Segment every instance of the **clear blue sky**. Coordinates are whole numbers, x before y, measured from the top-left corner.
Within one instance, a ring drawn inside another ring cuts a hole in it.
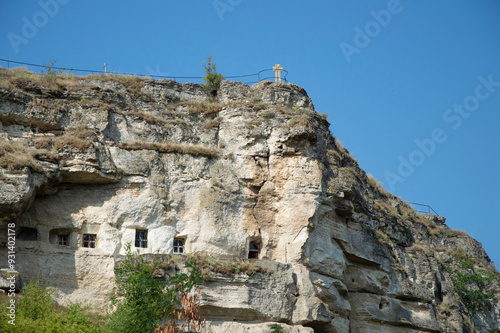
[[[352,153],[366,171],[384,183],[385,187],[405,200],[429,204],[441,215],[445,216],[450,227],[466,231],[482,243],[492,260],[500,264],[500,172],[500,2],[496,0],[482,1],[449,0],[437,1],[303,1],[211,0],[99,1],[53,0],[32,1],[2,0],[0,4],[0,58],[43,64],[57,58],[57,65],[101,70],[104,62],[108,62],[108,70],[163,75],[204,76],[201,63],[209,53],[213,54],[219,71],[225,75],[250,74],[279,63],[289,72],[288,81],[306,88],[319,113],[327,113],[332,132]]]

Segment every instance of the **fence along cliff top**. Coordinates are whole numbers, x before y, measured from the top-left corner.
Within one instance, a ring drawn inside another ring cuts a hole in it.
[[[172,76],[156,75],[137,73],[111,72],[107,71],[107,63],[106,65],[106,71],[85,69],[79,69],[64,67],[58,67],[46,65],[42,65],[16,61],[4,59],[0,59],[0,63],[6,66],[0,66],[4,68],[10,69],[11,64],[25,66],[29,69],[31,68],[33,72],[40,72],[41,69],[48,68],[65,72],[72,73],[92,74],[111,75],[136,76],[140,77],[158,79],[170,79],[176,81],[183,80],[202,80],[204,77],[190,76]],[[225,76],[225,79],[241,79],[243,83],[251,84],[266,80],[275,80],[275,82],[281,82],[281,80],[288,82],[287,78],[288,72],[281,67],[282,66],[278,64],[271,69],[263,69],[256,73],[252,74],[229,76]],[[270,76],[270,71],[275,71],[274,75]],[[281,78],[281,72],[284,72],[284,76]],[[243,81],[247,79],[252,81]]]

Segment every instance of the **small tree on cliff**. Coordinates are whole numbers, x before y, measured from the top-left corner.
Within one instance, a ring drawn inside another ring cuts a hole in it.
[[[225,79],[221,73],[217,73],[216,67],[216,63],[212,61],[212,55],[209,55],[207,61],[206,66],[204,62],[202,62],[202,66],[205,68],[206,76],[202,79],[206,82],[203,85],[208,92],[215,96],[220,86],[221,82]]]
[[[132,253],[130,242],[126,247],[126,258],[121,262],[116,270],[116,290],[111,299],[112,306],[117,308],[111,316],[108,328],[113,332],[141,333],[146,332],[152,332],[156,329],[174,329],[170,331],[175,333],[176,325],[175,319],[185,319],[183,312],[186,307],[186,299],[193,287],[204,280],[194,258],[187,261],[184,266],[190,269],[189,274],[180,273],[166,280],[155,278],[154,274],[158,269],[160,264],[156,256],[152,262],[137,253]],[[168,322],[167,326],[162,326],[161,322]],[[199,322],[204,321],[199,316]],[[192,308],[188,309],[193,312]]]

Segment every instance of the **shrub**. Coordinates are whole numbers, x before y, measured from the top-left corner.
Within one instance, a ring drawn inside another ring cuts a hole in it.
[[[204,78],[202,79],[206,82],[203,85],[207,91],[212,92],[216,91],[220,88],[220,84],[225,78],[219,73],[217,73],[216,68],[216,63],[212,61],[212,56],[210,55],[209,54],[206,65],[202,61],[202,65],[205,69],[206,74]]]
[[[145,257],[131,251],[131,245],[129,242],[126,246],[126,258],[121,262],[116,270],[116,294],[112,296],[112,305],[117,307],[111,317],[109,329],[114,332],[151,332],[157,328],[162,333],[163,329],[160,324],[168,319],[169,325],[175,333],[176,324],[175,320],[182,317],[182,312],[186,305],[185,300],[192,288],[203,280],[195,259],[188,260],[185,264],[186,268],[190,269],[189,275],[184,273],[180,273],[166,280],[155,278],[154,273],[161,266],[158,257],[154,258],[152,262],[148,261]]]
[[[47,332],[64,333],[68,332],[81,333],[94,333],[105,332],[104,327],[104,322],[99,315],[88,315],[88,309],[83,307],[79,304],[73,304],[66,308],[58,305],[52,300],[50,291],[37,280],[29,283],[25,286],[22,293],[15,296],[16,302],[16,309],[15,326],[7,322],[7,307],[1,304],[0,314],[3,319],[0,322],[0,332],[13,333],[20,333],[29,332],[36,333]]]
[[[53,302],[51,296],[51,292],[44,286],[40,285],[40,281],[36,280],[27,284],[23,289],[23,297],[19,301],[17,305],[17,313],[22,317],[32,319],[34,320],[46,318],[50,315],[50,308]]]
[[[457,300],[460,300],[469,312],[473,314],[484,307],[486,301],[490,300],[500,291],[492,288],[492,282],[500,278],[499,274],[495,272],[481,269],[476,269],[474,266],[474,260],[463,253],[463,250],[457,248],[457,252],[451,253],[461,262],[461,268],[454,270],[450,267],[446,267],[445,271],[450,274]]]
[[[280,325],[276,323],[272,324],[271,323],[270,328],[271,329],[270,333],[283,333],[284,331],[283,332],[283,327]]]
[[[50,61],[50,63],[45,65],[44,69],[42,69],[42,73],[45,75],[45,79],[49,82],[54,82],[56,81],[56,77],[60,75],[64,72],[65,68],[56,70],[55,68],[54,70],[54,65],[56,64],[57,60],[54,59]]]

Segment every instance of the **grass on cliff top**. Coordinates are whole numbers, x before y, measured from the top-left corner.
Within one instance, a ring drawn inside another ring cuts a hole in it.
[[[117,146],[122,149],[131,150],[139,150],[143,149],[148,150],[153,150],[157,151],[161,153],[175,153],[188,154],[194,156],[202,156],[210,158],[215,158],[219,156],[218,152],[214,150],[201,145],[191,144],[186,144],[170,142],[162,143],[141,142],[125,143],[117,143]]]
[[[136,76],[116,75],[98,75],[76,76],[70,72],[64,72],[60,70],[52,70],[50,66],[46,66],[44,74],[38,74],[31,71],[25,67],[18,67],[10,69],[0,68],[0,88],[16,92],[23,92],[22,86],[31,85],[38,86],[54,90],[64,89],[71,90],[77,90],[89,86],[86,82],[93,80],[106,81],[110,81],[120,83],[126,88],[129,93],[137,98],[144,98],[141,90],[144,85],[144,78]]]
[[[114,75],[111,73],[106,75],[100,74],[102,75],[89,75],[80,78],[87,81],[96,80],[106,82],[114,82],[122,84],[126,88],[128,93],[139,99],[143,99],[145,95],[140,91],[144,86],[145,79],[139,76],[135,75]]]
[[[15,68],[9,69],[0,68],[0,88],[10,90],[16,92],[23,92],[21,85],[28,84],[47,88],[53,90],[57,90],[63,87],[67,89],[73,89],[81,87],[83,85],[78,81],[82,78],[69,74],[65,74],[61,73],[60,75],[38,74],[31,71],[24,67],[19,67]]]

